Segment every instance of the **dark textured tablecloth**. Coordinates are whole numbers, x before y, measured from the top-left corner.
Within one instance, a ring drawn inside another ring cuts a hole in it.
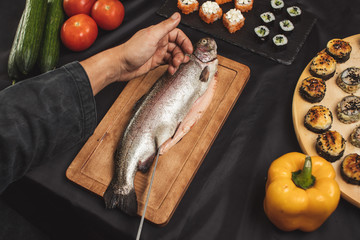
[[[267,170],[274,159],[288,152],[301,150],[296,138],[292,122],[292,97],[297,80],[307,64],[317,52],[324,48],[328,40],[335,38],[343,38],[359,33],[360,11],[360,0],[346,0],[342,1],[326,0],[308,1],[298,0],[304,9],[317,17],[317,21],[292,65],[286,66],[230,44],[222,40],[217,39],[219,54],[249,66],[251,70],[251,77],[183,198],[168,225],[161,227],[145,222],[141,239],[309,239],[360,239],[360,213],[359,209],[342,199],[334,213],[330,217],[319,229],[311,233],[280,231],[268,220],[263,210],[263,203]],[[6,239],[39,239],[45,235],[55,239],[135,239],[140,217],[130,217],[117,210],[106,210],[102,199],[65,179],[65,171],[84,143],[80,143],[67,152],[54,156],[43,165],[31,170],[24,178],[10,186],[0,198],[0,238],[2,232],[12,233]],[[80,61],[98,52],[126,41],[137,30],[157,23],[165,18],[156,14],[163,1],[127,0],[123,1],[126,11],[124,22],[120,28],[111,32],[101,31],[94,45],[89,49],[80,53],[74,53],[62,48],[59,66],[75,60]],[[0,90],[11,84],[7,74],[7,59],[19,19],[25,4],[25,0],[14,0],[10,3],[4,0],[0,2],[0,18],[2,23],[0,27]],[[96,96],[98,118],[99,122],[126,84],[118,83],[108,87]],[[180,24],[179,27],[195,42],[206,34]]]

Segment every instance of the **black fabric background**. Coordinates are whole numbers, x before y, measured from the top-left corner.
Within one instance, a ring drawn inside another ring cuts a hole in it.
[[[251,77],[181,202],[168,225],[161,227],[145,222],[141,239],[309,239],[358,239],[360,235],[360,212],[358,208],[341,199],[338,207],[328,220],[315,232],[305,233],[299,231],[283,232],[274,227],[264,214],[262,203],[264,198],[265,180],[270,163],[279,156],[292,151],[301,151],[294,132],[291,112],[293,91],[299,76],[307,64],[316,53],[325,47],[327,41],[333,38],[343,38],[359,33],[360,11],[360,0],[346,0],[342,1],[326,0],[309,1],[299,0],[304,9],[316,16],[318,20],[292,65],[286,66],[217,39],[219,54],[249,66],[251,70]],[[46,159],[47,163],[30,171],[26,177],[10,186],[1,197],[0,212],[0,233],[15,227],[17,232],[12,231],[4,239],[40,239],[44,234],[53,239],[135,239],[140,217],[130,217],[118,211],[105,210],[102,199],[68,181],[65,176],[66,169],[81,148],[83,143],[65,153]],[[91,48],[81,53],[74,53],[62,48],[60,65],[76,60],[80,61],[98,52],[126,41],[134,33],[138,30],[163,20],[156,12],[162,5],[163,1],[123,0],[126,12],[122,26],[115,31],[109,32],[100,31],[99,37]],[[18,22],[26,0],[14,0],[10,3],[1,0],[0,6],[0,90],[11,84],[7,74],[7,60]],[[108,87],[96,96],[98,118],[99,122],[123,88],[126,83],[118,83]],[[179,27],[195,42],[206,35],[181,24]],[[32,225],[36,230],[29,230]],[[40,237],[32,237],[37,233]]]

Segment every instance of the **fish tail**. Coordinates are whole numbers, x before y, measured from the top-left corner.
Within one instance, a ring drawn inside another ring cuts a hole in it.
[[[105,201],[105,207],[109,209],[118,208],[122,211],[129,215],[134,216],[137,214],[137,210],[138,208],[137,203],[137,199],[136,195],[135,190],[133,187],[128,191],[122,191],[122,189],[115,188],[114,185],[110,184],[103,196]]]

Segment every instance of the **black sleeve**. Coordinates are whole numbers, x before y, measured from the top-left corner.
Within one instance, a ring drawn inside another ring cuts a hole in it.
[[[0,194],[11,183],[24,175],[28,169],[50,159],[55,155],[70,148],[74,145],[89,138],[93,132],[96,126],[96,108],[91,86],[86,73],[82,67],[78,62],[73,62],[55,70],[18,83],[5,89],[0,92]]]

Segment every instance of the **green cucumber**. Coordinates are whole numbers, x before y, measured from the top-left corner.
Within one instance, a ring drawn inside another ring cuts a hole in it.
[[[39,52],[43,33],[45,22],[46,16],[47,0],[26,0],[25,8],[23,13],[24,21],[21,28],[17,46],[17,51],[15,55],[15,59],[17,67],[20,72],[25,75],[29,74],[33,68],[36,62]]]
[[[18,69],[15,61],[15,57],[17,52],[17,48],[20,32],[21,31],[24,17],[23,18],[24,15],[23,14],[18,25],[14,39],[10,52],[8,60],[8,75],[10,79],[11,79],[13,83],[16,81],[21,79],[22,78],[22,74],[21,73]]]
[[[41,72],[46,72],[55,68],[58,62],[60,53],[60,29],[62,24],[64,20],[64,13],[62,5],[63,0],[48,0],[47,14],[44,32],[40,51],[38,59],[38,65]]]

